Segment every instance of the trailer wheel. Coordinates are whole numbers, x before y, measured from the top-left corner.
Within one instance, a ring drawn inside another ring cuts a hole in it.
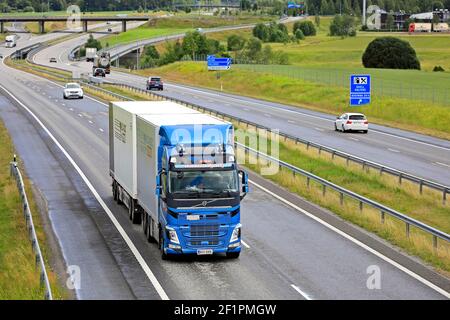
[[[141,219],[142,223],[142,227],[144,235],[148,236],[148,218],[146,213],[142,212],[142,217]]]
[[[137,210],[135,202],[133,199],[130,199],[129,212],[130,220],[131,220],[133,224],[140,224],[141,222],[141,217],[139,213]]]
[[[147,215],[147,224],[146,237],[148,242],[151,243],[155,243],[156,241],[156,240],[152,231],[153,231],[154,223],[152,218]]]
[[[113,200],[116,201],[117,201],[118,196],[117,194],[116,183],[114,180],[112,184],[112,188]]]

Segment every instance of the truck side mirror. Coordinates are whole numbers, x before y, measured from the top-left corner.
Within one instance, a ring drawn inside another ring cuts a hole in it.
[[[248,182],[248,174],[242,170],[239,170],[239,174],[241,178],[241,185],[242,189],[241,190],[241,194],[240,196],[241,200],[244,198],[249,191]]]

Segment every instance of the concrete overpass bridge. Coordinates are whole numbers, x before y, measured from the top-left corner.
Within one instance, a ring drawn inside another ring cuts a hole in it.
[[[35,22],[39,23],[39,32],[44,34],[45,30],[45,22],[63,22],[68,20],[68,16],[54,17],[47,17],[0,17],[0,32],[3,33],[5,32],[4,23],[21,22]],[[83,28],[83,32],[88,32],[88,22],[116,22],[118,21],[122,22],[122,32],[125,32],[127,29],[127,22],[132,21],[147,21],[152,18],[149,16],[121,17],[115,16],[109,17],[106,16],[102,17],[80,17],[80,22]]]

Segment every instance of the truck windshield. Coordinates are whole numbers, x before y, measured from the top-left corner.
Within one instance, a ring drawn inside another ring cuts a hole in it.
[[[183,195],[190,194],[206,194],[209,196],[230,196],[231,193],[238,193],[238,179],[237,172],[234,170],[220,171],[171,171],[169,175],[169,192],[173,194]]]

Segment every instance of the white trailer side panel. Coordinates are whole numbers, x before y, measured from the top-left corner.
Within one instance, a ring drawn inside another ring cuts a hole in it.
[[[111,169],[114,175],[115,180],[133,197],[136,198],[136,185],[135,181],[136,171],[136,155],[135,148],[136,134],[134,129],[135,125],[135,114],[117,106],[113,103],[111,103],[112,121],[110,128],[110,142],[113,141],[113,148],[109,151],[113,153],[113,163]]]
[[[158,159],[159,133],[159,127],[145,121],[138,116],[136,120],[137,142],[137,169],[139,173],[137,177],[137,192],[139,205],[156,221],[158,221],[158,200],[155,194],[156,187],[156,183]]]

